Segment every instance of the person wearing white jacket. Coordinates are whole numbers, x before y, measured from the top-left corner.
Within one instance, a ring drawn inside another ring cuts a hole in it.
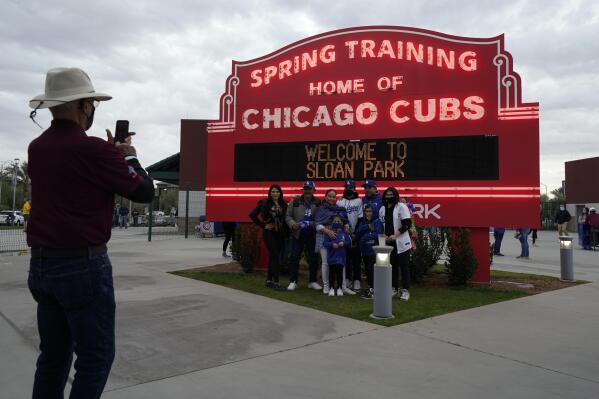
[[[392,276],[392,283],[395,296],[398,292],[399,284],[399,269],[401,269],[402,287],[400,295],[400,299],[406,301],[411,297],[409,292],[410,284],[409,255],[412,247],[409,231],[412,224],[410,213],[408,207],[403,203],[399,201],[399,195],[397,191],[394,187],[389,187],[384,191],[382,201],[383,205],[380,209],[379,213],[379,217],[384,227],[384,232],[387,244],[393,247],[391,254]]]

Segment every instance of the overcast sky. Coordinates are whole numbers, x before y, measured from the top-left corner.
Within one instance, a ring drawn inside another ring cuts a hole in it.
[[[541,182],[549,186],[549,191],[562,184],[565,161],[599,155],[599,5],[598,1],[431,1],[212,1],[190,0],[150,1],[55,1],[1,0],[0,8],[0,161],[16,158],[26,159],[27,144],[42,132],[28,118],[28,99],[43,92],[46,70],[60,66],[77,66],[89,72],[96,90],[110,93],[114,99],[101,105],[89,134],[103,136],[105,127],[113,128],[115,119],[130,119],[132,130],[138,132],[135,144],[143,164],[147,166],[179,151],[179,125],[182,118],[217,119],[218,101],[231,68],[231,60],[246,60],[261,56],[302,38],[338,28],[366,25],[396,25],[418,27],[461,36],[489,37],[505,33],[506,48],[514,57],[516,70],[523,79],[523,101],[539,101],[541,108]],[[49,111],[40,111],[38,121],[44,128],[50,124]]]

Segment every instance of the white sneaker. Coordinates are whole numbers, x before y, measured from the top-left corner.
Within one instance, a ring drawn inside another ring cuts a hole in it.
[[[392,288],[392,297],[396,297],[398,295],[398,291],[397,288]]]
[[[287,290],[289,291],[293,291],[297,289],[297,283],[293,282],[292,282],[288,285]]]
[[[410,294],[408,290],[406,289],[402,289],[401,291],[400,300],[407,301],[410,299]]]
[[[346,287],[350,287],[352,286],[352,282],[348,279],[345,279],[345,284],[342,286]]]
[[[327,295],[330,291],[330,287],[329,283],[323,283],[324,287],[323,288],[323,294]]]
[[[312,282],[308,284],[308,288],[310,289],[319,290],[320,290],[324,287],[320,286],[317,282]]]
[[[337,296],[343,296],[343,291],[340,287],[338,290],[337,288]]]
[[[335,289],[330,289],[328,292],[328,296],[335,296]]]
[[[359,280],[355,280],[353,286],[354,291],[359,291],[361,288],[361,284]]]
[[[342,292],[348,295],[354,295],[357,293],[355,292],[349,288],[346,287],[342,289]],[[341,290],[341,289],[342,288],[338,289]]]

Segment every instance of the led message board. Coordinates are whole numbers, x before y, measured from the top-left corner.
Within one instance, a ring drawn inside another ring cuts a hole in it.
[[[388,26],[350,28],[325,33],[296,42],[265,56],[248,61],[235,61],[220,100],[220,117],[208,125],[206,213],[209,220],[248,221],[248,213],[272,183],[281,183],[286,195],[299,193],[303,180],[316,180],[318,196],[329,188],[341,188],[343,178],[352,178],[359,183],[369,177],[377,180],[381,191],[388,186],[394,186],[415,205],[416,223],[424,225],[482,227],[493,226],[536,227],[539,222],[539,103],[524,103],[521,97],[521,79],[513,69],[512,57],[504,48],[504,35],[490,38],[459,37],[415,28]]]
[[[479,179],[494,180],[498,179],[498,143],[497,136],[460,136],[456,137],[410,138],[399,140],[362,140],[358,142],[337,141],[323,142],[294,142],[235,144],[234,177],[235,181],[296,181],[304,179],[320,181],[354,179],[361,180],[474,180]]]

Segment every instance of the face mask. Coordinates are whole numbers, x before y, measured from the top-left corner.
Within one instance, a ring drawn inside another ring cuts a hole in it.
[[[333,229],[340,229],[342,228],[342,224],[340,223],[333,223],[332,226]]]
[[[83,110],[84,105],[82,104],[81,108],[86,118],[86,127],[85,129],[86,131],[90,129],[93,124],[95,111],[95,108],[92,104],[92,110],[91,115],[88,116]]]

